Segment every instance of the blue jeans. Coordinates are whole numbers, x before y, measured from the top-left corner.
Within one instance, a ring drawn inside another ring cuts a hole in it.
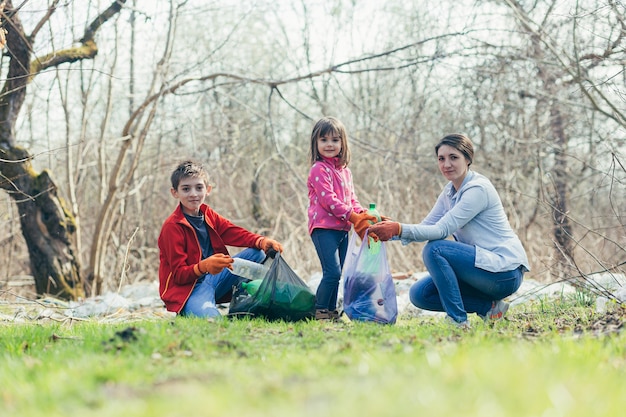
[[[232,287],[242,281],[242,278],[232,273],[230,269],[224,268],[221,272],[215,275],[206,274],[196,282],[191,294],[180,313],[181,317],[182,316],[215,317],[220,315],[215,302],[233,290]],[[265,258],[265,253],[259,249],[247,248],[238,254],[233,256],[233,258],[239,258],[261,263]]]
[[[467,321],[467,313],[476,313],[483,316],[490,310],[493,301],[500,300],[514,293],[520,287],[523,277],[523,266],[514,270],[495,273],[475,267],[475,255],[476,251],[474,246],[450,240],[438,240],[428,242],[423,250],[423,260],[430,275],[414,284],[409,291],[410,300],[414,305],[422,309],[434,311],[444,311],[457,322]]]
[[[348,244],[348,232],[340,230],[324,229],[315,228],[312,233],[311,237],[315,247],[322,266],[322,278],[317,290],[315,309],[327,309],[330,311],[336,310],[338,290],[340,280],[343,266],[346,256]]]

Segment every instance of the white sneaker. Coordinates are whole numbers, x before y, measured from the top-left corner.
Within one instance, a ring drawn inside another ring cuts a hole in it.
[[[458,322],[455,320],[450,316],[446,315],[445,319],[448,324],[453,325],[453,326],[463,330],[469,330],[471,326],[470,325],[469,321],[466,320],[462,322]]]
[[[485,321],[489,320],[494,321],[501,320],[509,309],[509,303],[505,302],[502,300],[492,301],[492,306],[490,310],[486,314],[485,316],[479,316]]]

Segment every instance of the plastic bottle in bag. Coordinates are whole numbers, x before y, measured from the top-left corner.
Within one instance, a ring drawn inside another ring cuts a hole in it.
[[[369,209],[367,210],[368,214],[369,214],[377,218],[377,221],[380,222],[381,220],[381,216],[376,207],[376,204],[374,203],[370,203],[369,205]]]
[[[256,279],[258,280],[254,280],[247,282],[242,282],[241,285],[244,290],[250,295],[254,295],[258,290],[263,281],[262,279]]]
[[[265,276],[269,270],[269,266],[251,261],[239,258],[234,258],[234,261],[232,265],[232,272],[236,275],[253,280],[262,280]]]
[[[368,214],[369,214],[377,218],[377,222],[381,222],[381,216],[377,209],[376,208],[376,204],[374,203],[370,203],[369,205],[369,209],[367,210]],[[380,248],[381,242],[376,242],[373,238],[369,238],[369,247],[372,254],[377,254],[380,250]]]

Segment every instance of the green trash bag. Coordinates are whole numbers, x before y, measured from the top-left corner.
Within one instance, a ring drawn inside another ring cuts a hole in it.
[[[293,322],[314,317],[315,311],[315,295],[307,285],[289,266],[278,252],[264,279],[246,282],[245,286],[241,284],[233,288],[233,296],[230,304],[228,316],[236,318],[247,317],[262,317],[271,321],[281,320]]]

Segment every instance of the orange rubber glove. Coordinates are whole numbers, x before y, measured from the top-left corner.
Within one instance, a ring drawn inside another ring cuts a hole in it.
[[[270,249],[273,249],[281,253],[283,252],[283,246],[277,241],[269,238],[263,237],[264,238],[260,238],[257,242],[257,247],[267,253]]]
[[[387,221],[383,221],[376,224],[370,226],[368,235],[372,237],[376,241],[380,240],[383,241],[387,241],[394,236],[401,234],[401,224],[397,222]]]
[[[356,232],[363,241],[363,239],[366,231],[371,225],[377,221],[376,217],[365,212],[359,213],[352,212],[350,215],[349,220],[353,225]]]
[[[228,255],[220,253],[216,253],[211,256],[200,261],[199,263],[195,265],[194,270],[198,276],[207,273],[213,275],[220,273],[224,268],[230,268],[233,262],[233,258]]]

